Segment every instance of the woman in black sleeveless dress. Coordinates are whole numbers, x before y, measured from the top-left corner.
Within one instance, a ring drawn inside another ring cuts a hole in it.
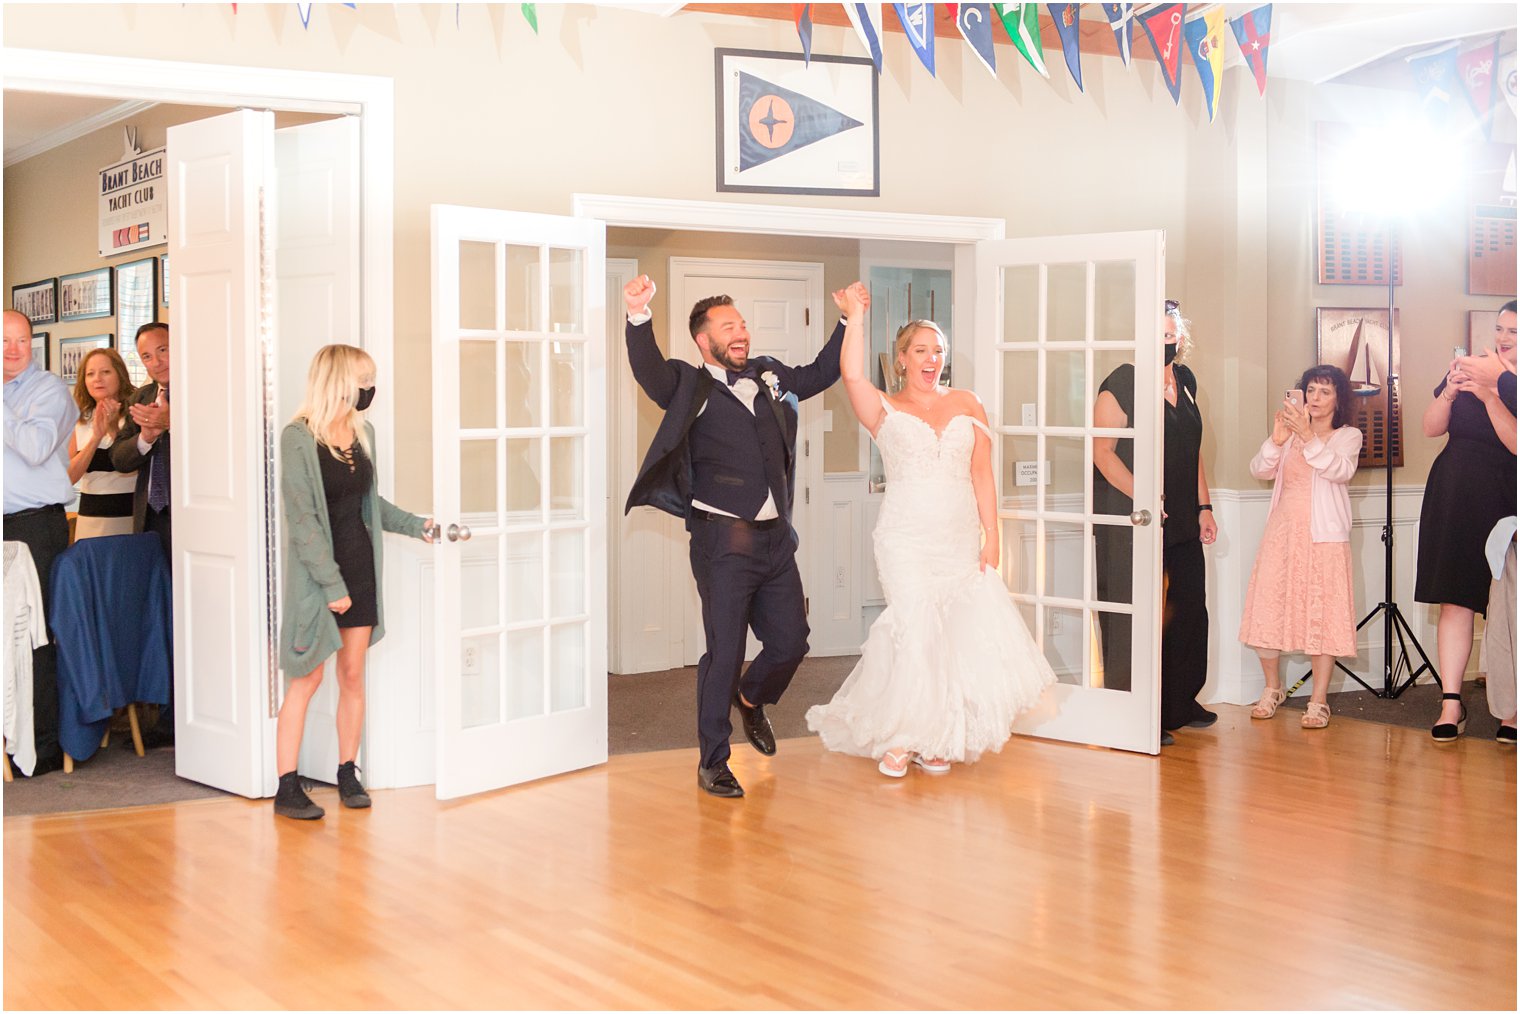
[[[1470,381],[1454,360],[1422,420],[1426,437],[1448,436],[1446,445],[1431,466],[1425,489],[1419,528],[1415,601],[1441,606],[1437,626],[1437,652],[1443,695],[1442,712],[1431,736],[1438,742],[1453,742],[1465,730],[1466,712],[1460,693],[1471,650],[1475,614],[1486,613],[1491,579],[1484,544],[1498,520],[1516,514],[1516,455],[1500,436],[1500,428],[1508,429],[1512,442],[1516,424],[1516,403],[1513,383],[1491,389]],[[1512,300],[1500,314],[1501,326],[1507,318],[1509,331],[1497,331],[1496,356],[1510,374],[1517,368],[1514,338],[1515,304]]]
[[[326,659],[335,656],[339,692],[336,717],[340,762],[336,777],[341,804],[350,808],[366,808],[372,803],[359,779],[356,762],[365,711],[365,661],[367,648],[384,636],[384,616],[378,579],[381,569],[383,530],[432,541],[432,523],[395,507],[377,494],[373,428],[362,417],[375,395],[375,366],[369,355],[354,346],[330,345],[318,351],[309,374],[305,403],[281,436],[281,487],[286,544],[280,631],[280,664],[289,681],[276,728],[276,759],[279,784],[274,804],[276,814],[297,819],[318,819],[325,814],[302,790],[296,770],[307,708],[323,678]]]

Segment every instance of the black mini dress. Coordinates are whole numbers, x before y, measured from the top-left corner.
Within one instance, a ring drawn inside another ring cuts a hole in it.
[[[347,611],[335,617],[339,628],[372,627],[378,623],[377,583],[372,539],[363,517],[363,504],[374,481],[374,470],[361,445],[356,441],[342,453],[342,460],[334,456],[326,445],[318,443],[318,455],[333,542],[333,554],[353,605]]]

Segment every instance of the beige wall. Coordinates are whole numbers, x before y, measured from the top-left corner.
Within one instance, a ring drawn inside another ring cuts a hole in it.
[[[450,5],[318,5],[310,32],[301,30],[294,5],[245,6],[235,16],[228,5],[88,7],[8,4],[4,9],[6,45],[166,59],[383,75],[396,80],[396,373],[419,381],[398,409],[400,499],[419,510],[429,501],[428,205],[469,204],[565,214],[574,191],[1005,218],[1010,236],[1162,228],[1168,231],[1167,286],[1194,318],[1203,401],[1211,426],[1204,452],[1216,486],[1255,487],[1245,470],[1278,392],[1313,355],[1313,306],[1377,301],[1372,290],[1326,290],[1312,284],[1312,122],[1327,115],[1377,115],[1393,101],[1387,94],[1272,80],[1265,101],[1240,68],[1226,72],[1220,122],[1206,124],[1196,77],[1186,68],[1182,108],[1174,106],[1152,61],[1086,60],[1082,95],[1058,66],[1047,83],[1034,76],[1007,47],[995,80],[954,40],[941,40],[937,81],[922,73],[901,37],[890,34],[880,95],[882,195],[874,199],[718,195],[713,180],[713,47],[796,50],[792,25],[693,13],[667,18],[584,6],[540,6],[541,36],[532,35],[514,5],[466,5],[457,31]],[[1410,242],[1404,307],[1406,398],[1416,414],[1466,309],[1498,306],[1498,302],[1464,296],[1461,207],[1447,206]],[[1398,482],[1419,483],[1437,447],[1415,440]],[[818,28],[814,52],[855,54],[857,44],[841,29]],[[7,174],[7,262],[12,241]],[[742,257],[767,245],[747,239]]]

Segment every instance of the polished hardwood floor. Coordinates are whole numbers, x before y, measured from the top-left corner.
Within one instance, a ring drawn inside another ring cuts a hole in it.
[[[739,747],[734,766],[750,795],[737,803],[706,797],[695,787],[693,750],[618,756],[604,767],[443,805],[426,788],[376,793],[373,811],[341,812],[332,789],[317,794],[330,816],[311,825],[274,820],[268,801],[220,800],[4,820],[4,1004],[9,1008],[563,1008],[1113,1008],[1515,1008],[1516,998],[1516,754],[1476,738],[1437,748],[1422,731],[1337,719],[1324,732],[1301,731],[1293,713],[1253,724],[1243,708],[1223,707],[1215,729],[1183,732],[1160,759],[1023,739],[972,767],[889,782],[869,762],[825,753],[816,739],[786,740],[771,760]]]

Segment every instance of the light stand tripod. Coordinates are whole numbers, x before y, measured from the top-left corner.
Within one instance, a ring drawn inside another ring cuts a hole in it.
[[[1357,625],[1357,634],[1380,614],[1383,619],[1384,660],[1382,689],[1375,688],[1337,659],[1335,666],[1377,697],[1388,699],[1397,698],[1427,670],[1439,681],[1436,671],[1395,599],[1393,583],[1394,557],[1392,508],[1395,422],[1393,388],[1398,378],[1394,366],[1394,263],[1391,226],[1389,226],[1387,244],[1389,262],[1387,268],[1388,288],[1387,367],[1385,378],[1385,518],[1381,536],[1385,552],[1383,599]],[[1310,676],[1305,673],[1287,693],[1291,697]],[[1414,669],[1409,649],[1411,644],[1423,663]],[[1402,427],[1398,435],[1402,443]],[[1397,652],[1393,645],[1397,637]]]

